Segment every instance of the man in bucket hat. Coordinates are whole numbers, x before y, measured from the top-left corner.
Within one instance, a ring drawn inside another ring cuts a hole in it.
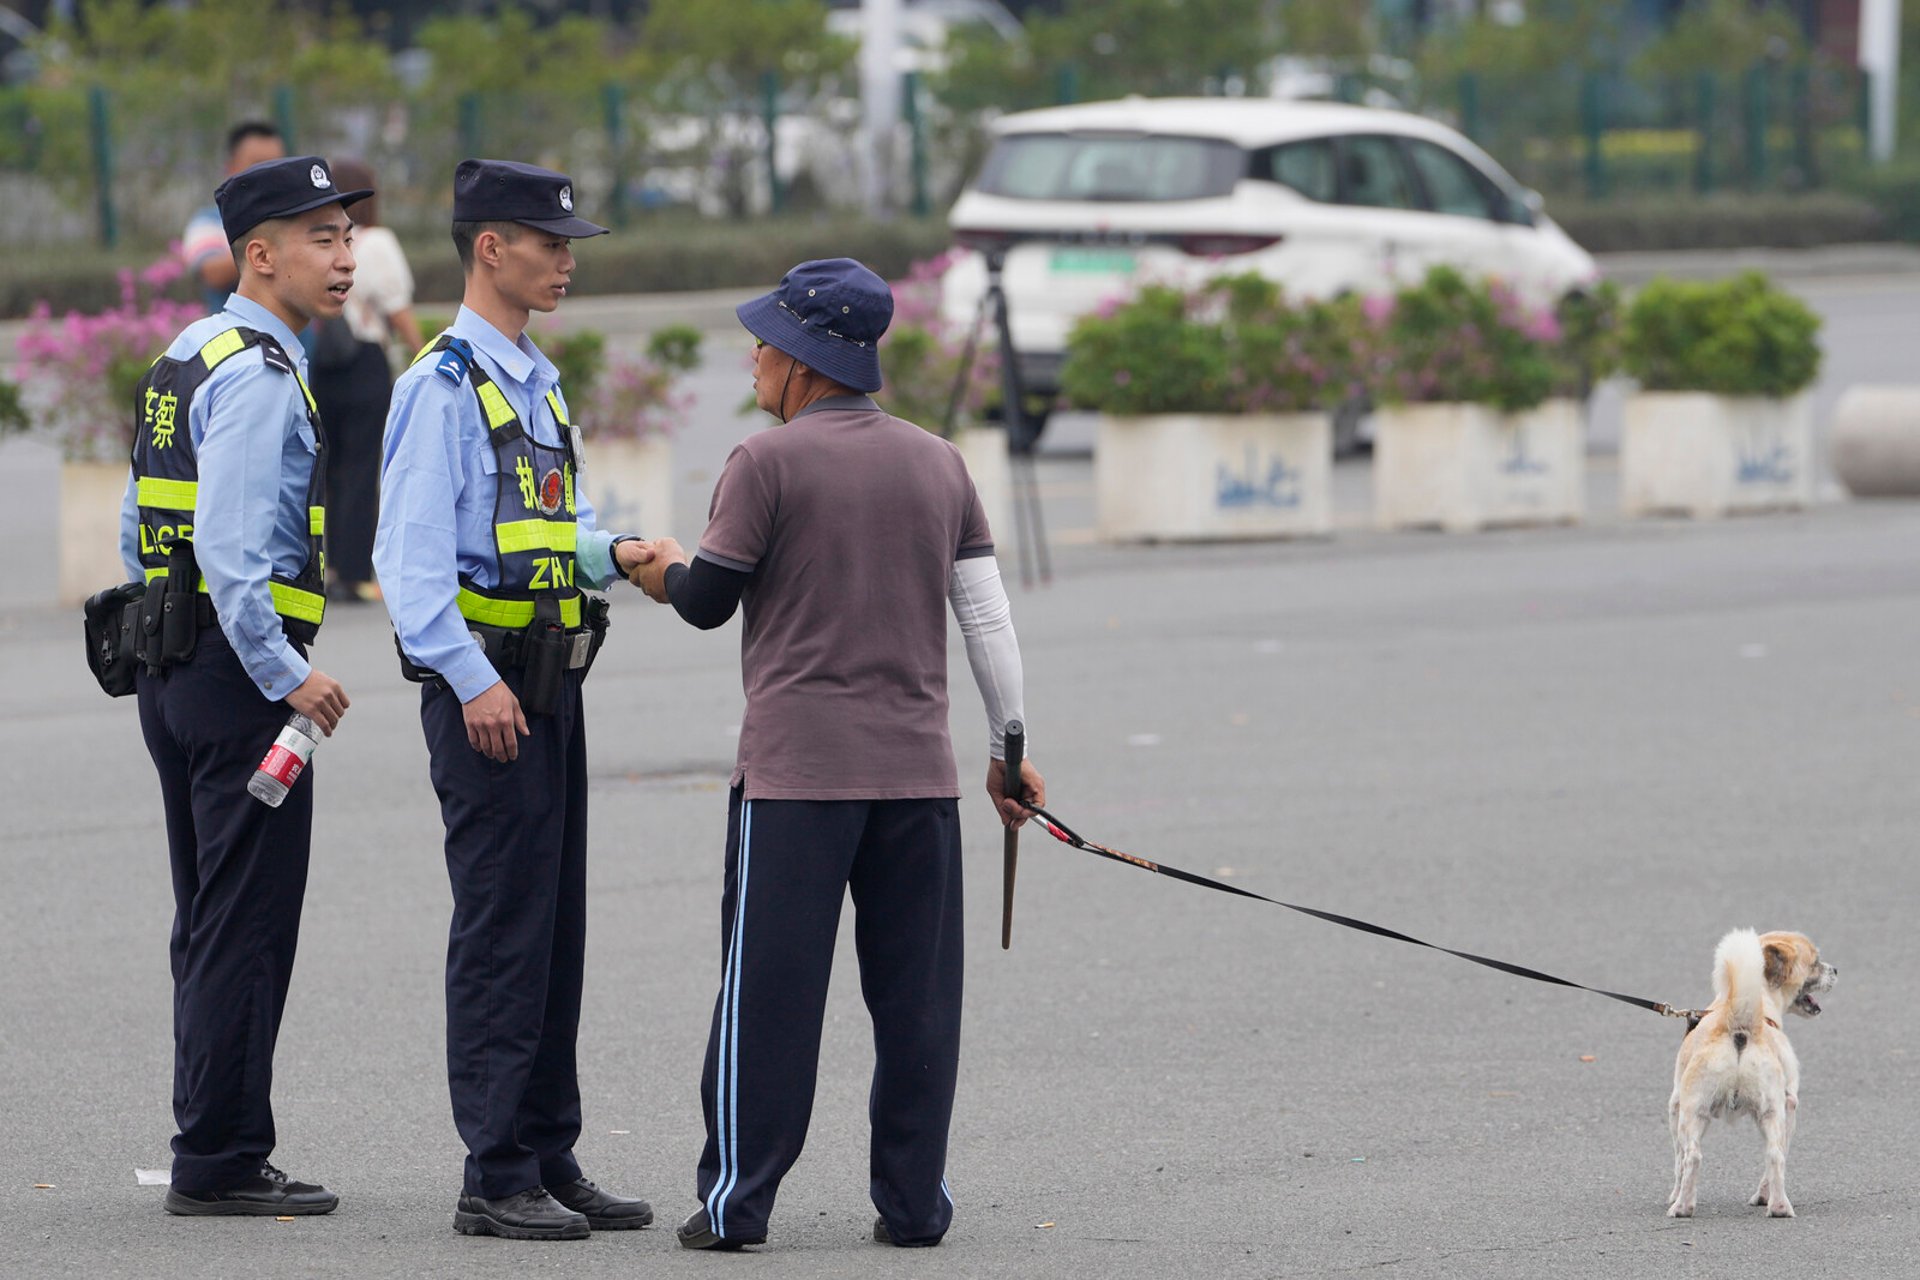
[[[1023,821],[1006,794],[1002,727],[1022,714],[1022,667],[983,509],[956,447],[881,410],[868,395],[882,387],[877,347],[894,311],[889,287],[855,260],[835,259],[796,265],[774,291],[737,309],[754,340],[755,402],[785,425],[736,446],[715,488],[710,521],[692,562],[671,538],[656,542],[633,580],[696,627],[713,628],[743,609],[743,678],[747,699],[730,799],[722,916],[724,969],[701,1081],[707,1135],[696,1182],[702,1205],[677,1230],[682,1246],[726,1250],[763,1242],[778,1184],[800,1153],[811,1109],[823,1014],[841,899],[851,890],[863,990],[874,1024],[871,1172],[875,1240],[904,1247],[938,1244],[953,1216],[944,1167],[958,1061],[962,966],[962,904],[957,772],[948,732],[945,608],[957,614],[990,721],[987,790],[1003,822]],[[1029,760],[1023,767],[1024,795],[1044,804],[1044,782]]]
[[[576,214],[572,184],[565,174],[516,162],[469,158],[455,171],[452,237],[464,269],[464,302],[449,329],[425,349],[395,387],[386,429],[380,515],[374,558],[407,678],[421,683],[421,718],[445,830],[444,849],[454,901],[447,960],[447,1061],[454,1122],[469,1152],[453,1224],[460,1233],[532,1240],[584,1239],[593,1231],[645,1228],[654,1216],[646,1201],[616,1196],[583,1177],[573,1150],[583,1123],[575,1058],[585,954],[588,768],[582,683],[605,628],[604,600],[584,596],[637,566],[639,542],[600,530],[580,481],[581,446],[553,365],[524,332],[532,313],[556,311],[576,266],[570,242],[607,231]]]

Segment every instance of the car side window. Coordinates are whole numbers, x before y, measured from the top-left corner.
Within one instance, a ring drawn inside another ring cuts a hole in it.
[[[1417,206],[1396,140],[1383,136],[1361,135],[1342,138],[1339,144],[1339,172],[1340,202],[1352,205],[1396,209],[1412,209]]]
[[[1264,148],[1253,152],[1249,169],[1249,178],[1274,182],[1288,187],[1309,199],[1321,202],[1333,202],[1337,196],[1333,145],[1326,138]]]
[[[1424,184],[1433,212],[1491,220],[1495,219],[1492,195],[1485,181],[1465,160],[1439,145],[1421,139],[1407,139],[1407,145],[1414,167]]]

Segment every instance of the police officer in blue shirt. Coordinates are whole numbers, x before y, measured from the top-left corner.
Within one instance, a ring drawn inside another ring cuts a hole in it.
[[[597,1229],[644,1228],[654,1217],[646,1201],[615,1196],[583,1177],[572,1150],[582,1126],[575,1054],[584,964],[587,779],[581,683],[605,629],[605,602],[580,590],[603,587],[639,565],[640,541],[600,531],[580,482],[582,450],[553,366],[524,333],[531,313],[555,311],[576,265],[569,241],[607,230],[575,215],[571,183],[564,174],[513,162],[467,159],[455,171],[453,238],[465,273],[464,303],[453,323],[396,382],[386,430],[375,566],[408,677],[422,682],[422,719],[445,828],[445,851],[454,899],[447,963],[447,1054],[454,1120],[469,1153],[454,1222],[457,1231],[522,1239],[578,1239]]]
[[[137,691],[143,735],[161,781],[176,907],[169,952],[175,993],[174,1158],[165,1209],[185,1216],[325,1214],[337,1206],[333,1192],[289,1179],[266,1160],[277,1142],[270,1103],[272,1057],[294,957],[307,872],[312,809],[311,774],[300,776],[277,809],[250,797],[246,784],[294,710],[330,734],[349,705],[345,691],[305,657],[322,621],[323,441],[296,332],[314,319],[339,315],[355,270],[346,205],[371,193],[337,190],[325,160],[310,156],[255,164],[222,183],[215,196],[239,271],[238,289],[221,311],[187,327],[143,378],[136,396],[134,450],[121,521],[121,554],[130,575],[146,582]]]

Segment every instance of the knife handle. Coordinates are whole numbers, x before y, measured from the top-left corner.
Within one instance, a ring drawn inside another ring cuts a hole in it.
[[[1024,726],[1020,720],[1009,720],[1004,728],[1005,754],[1005,795],[1024,804],[1024,789],[1021,774],[1024,757]]]

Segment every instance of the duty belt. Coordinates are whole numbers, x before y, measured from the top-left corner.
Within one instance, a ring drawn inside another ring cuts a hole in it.
[[[469,632],[497,668],[517,668],[525,665],[528,650],[526,630],[491,627],[469,623]],[[566,631],[569,651],[566,667],[570,670],[584,669],[591,662],[594,631],[587,627]]]

